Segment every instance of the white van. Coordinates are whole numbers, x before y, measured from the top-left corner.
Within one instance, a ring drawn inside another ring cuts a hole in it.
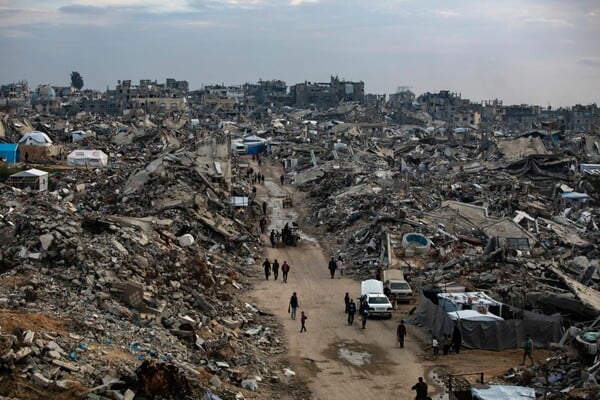
[[[383,271],[383,278],[384,280],[383,285],[388,287],[391,293],[391,297],[397,302],[410,302],[413,296],[413,292],[412,289],[408,283],[404,278],[404,275],[402,271],[397,269],[388,269]]]
[[[370,279],[361,282],[361,299],[365,299],[367,301],[369,308],[369,316],[384,316],[390,318],[392,317],[393,307],[388,298],[383,293],[383,282],[375,279]]]

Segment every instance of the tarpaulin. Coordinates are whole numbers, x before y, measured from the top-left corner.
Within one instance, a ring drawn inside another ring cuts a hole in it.
[[[477,321],[459,320],[458,325],[462,334],[462,346],[466,348],[473,348],[499,351],[509,349],[515,349],[521,347],[526,335],[530,335],[534,342],[535,347],[546,348],[553,342],[557,342],[562,338],[561,318],[559,314],[549,316],[512,308],[515,315],[519,315],[522,319],[510,319],[502,321]],[[422,294],[416,312],[417,319],[434,337],[442,338],[444,334],[452,335],[454,323],[447,313]]]

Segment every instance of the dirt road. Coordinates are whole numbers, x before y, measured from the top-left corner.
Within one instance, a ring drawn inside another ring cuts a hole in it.
[[[428,351],[424,352],[421,347],[428,335],[415,326],[407,325],[408,335],[404,350],[396,344],[395,329],[402,315],[413,306],[398,307],[391,320],[377,320],[369,319],[365,330],[360,329],[358,318],[352,327],[347,324],[343,298],[347,291],[354,299],[360,295],[360,283],[350,278],[330,279],[327,263],[331,254],[320,246],[317,240],[301,232],[301,239],[296,247],[271,248],[268,236],[264,234],[265,256],[270,260],[287,261],[292,267],[287,285],[272,279],[265,281],[260,264],[256,266],[257,278],[249,295],[252,302],[277,316],[282,324],[289,351],[281,361],[297,373],[296,380],[307,383],[315,400],[392,399],[413,399],[415,394],[410,389],[421,375],[425,377],[435,400],[448,399],[440,385],[433,382],[431,372],[435,367],[453,374],[483,372],[486,379],[503,374],[511,368],[518,368],[522,355],[520,348],[498,352],[479,350],[467,350],[457,354],[435,357]],[[279,185],[280,168],[276,165],[258,167],[254,161],[253,166],[260,169],[267,177],[264,185],[257,185],[259,202],[268,202],[269,229],[281,229],[286,222],[299,221],[298,214],[304,215],[307,211],[303,202],[303,194],[294,192],[292,187]],[[287,306],[293,291],[298,293],[300,308],[308,314],[307,332],[300,333],[300,320],[290,320]],[[294,207],[282,209],[281,199],[288,193],[294,194]],[[537,350],[533,356],[538,364],[551,355],[551,350]],[[467,378],[472,382],[478,378],[476,374]],[[289,393],[281,398],[292,399],[294,395]]]
[[[289,351],[285,358],[297,375],[296,379],[307,381],[315,399],[331,400],[340,399],[346,400],[376,398],[384,399],[414,398],[414,393],[409,389],[425,371],[416,358],[419,344],[410,338],[410,332],[404,349],[400,349],[395,338],[395,330],[400,318],[396,313],[391,320],[368,319],[366,329],[362,330],[358,318],[351,327],[347,324],[343,298],[347,291],[354,299],[360,295],[360,282],[347,278],[331,279],[327,267],[329,257],[315,239],[302,234],[297,247],[271,248],[267,234],[263,237],[266,247],[266,256],[270,260],[287,261],[291,268],[287,285],[281,282],[281,275],[278,280],[257,280],[250,295],[260,307],[275,314],[282,322]],[[277,170],[267,173],[266,185],[259,187],[259,201],[265,200],[269,205],[269,228],[281,229],[285,223],[297,220],[297,209],[303,206],[297,202],[293,208],[281,209],[281,199],[287,192],[292,193],[291,189],[279,185]],[[307,315],[307,332],[300,333],[300,319],[292,320],[288,312],[288,301],[293,292],[297,292],[300,307]]]

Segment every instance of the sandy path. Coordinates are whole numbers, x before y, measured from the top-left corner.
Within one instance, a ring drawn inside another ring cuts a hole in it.
[[[302,234],[298,247],[272,248],[267,244],[265,255],[271,262],[275,258],[281,263],[285,260],[291,265],[288,284],[283,284],[280,276],[278,281],[257,279],[250,295],[260,307],[276,315],[283,325],[289,352],[285,357],[297,374],[297,378],[307,381],[315,399],[331,400],[376,399],[414,399],[414,392],[409,389],[423,373],[423,368],[414,355],[419,351],[418,344],[409,337],[404,349],[399,348],[395,339],[395,329],[399,321],[399,316],[395,314],[391,320],[377,320],[369,319],[365,330],[360,329],[360,320],[356,320],[353,326],[347,325],[343,299],[346,291],[355,299],[360,293],[360,283],[348,278],[330,279],[327,264],[329,258],[315,240]],[[260,201],[266,200],[269,205],[269,228],[279,229],[287,222],[297,221],[296,211],[303,204],[294,204],[294,208],[281,209],[281,198],[286,192],[293,193],[290,187],[280,187],[276,169],[271,169],[267,174],[265,185],[258,187]],[[292,292],[297,292],[300,306],[308,315],[307,332],[300,333],[299,311],[297,320],[291,320],[287,306]],[[263,277],[261,266],[257,266],[258,276]],[[265,245],[269,242],[268,237],[263,234]]]

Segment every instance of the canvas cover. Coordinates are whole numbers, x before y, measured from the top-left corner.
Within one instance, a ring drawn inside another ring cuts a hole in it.
[[[23,136],[19,141],[19,144],[30,145],[45,146],[49,146],[52,144],[52,140],[50,138],[46,133],[38,131],[31,131]]]
[[[73,150],[67,157],[67,161],[69,166],[78,166],[101,167],[106,166],[108,162],[108,157],[105,153],[100,150]]]
[[[459,325],[462,335],[462,347],[491,350],[497,351],[520,348],[527,334],[533,338],[535,347],[542,348],[548,348],[550,343],[559,341],[562,337],[561,318],[559,314],[549,316],[512,308],[523,319],[510,319],[502,321],[478,321],[460,320]],[[416,312],[417,321],[430,331],[433,336],[440,338],[445,334],[452,334],[454,323],[447,313],[422,294]]]

